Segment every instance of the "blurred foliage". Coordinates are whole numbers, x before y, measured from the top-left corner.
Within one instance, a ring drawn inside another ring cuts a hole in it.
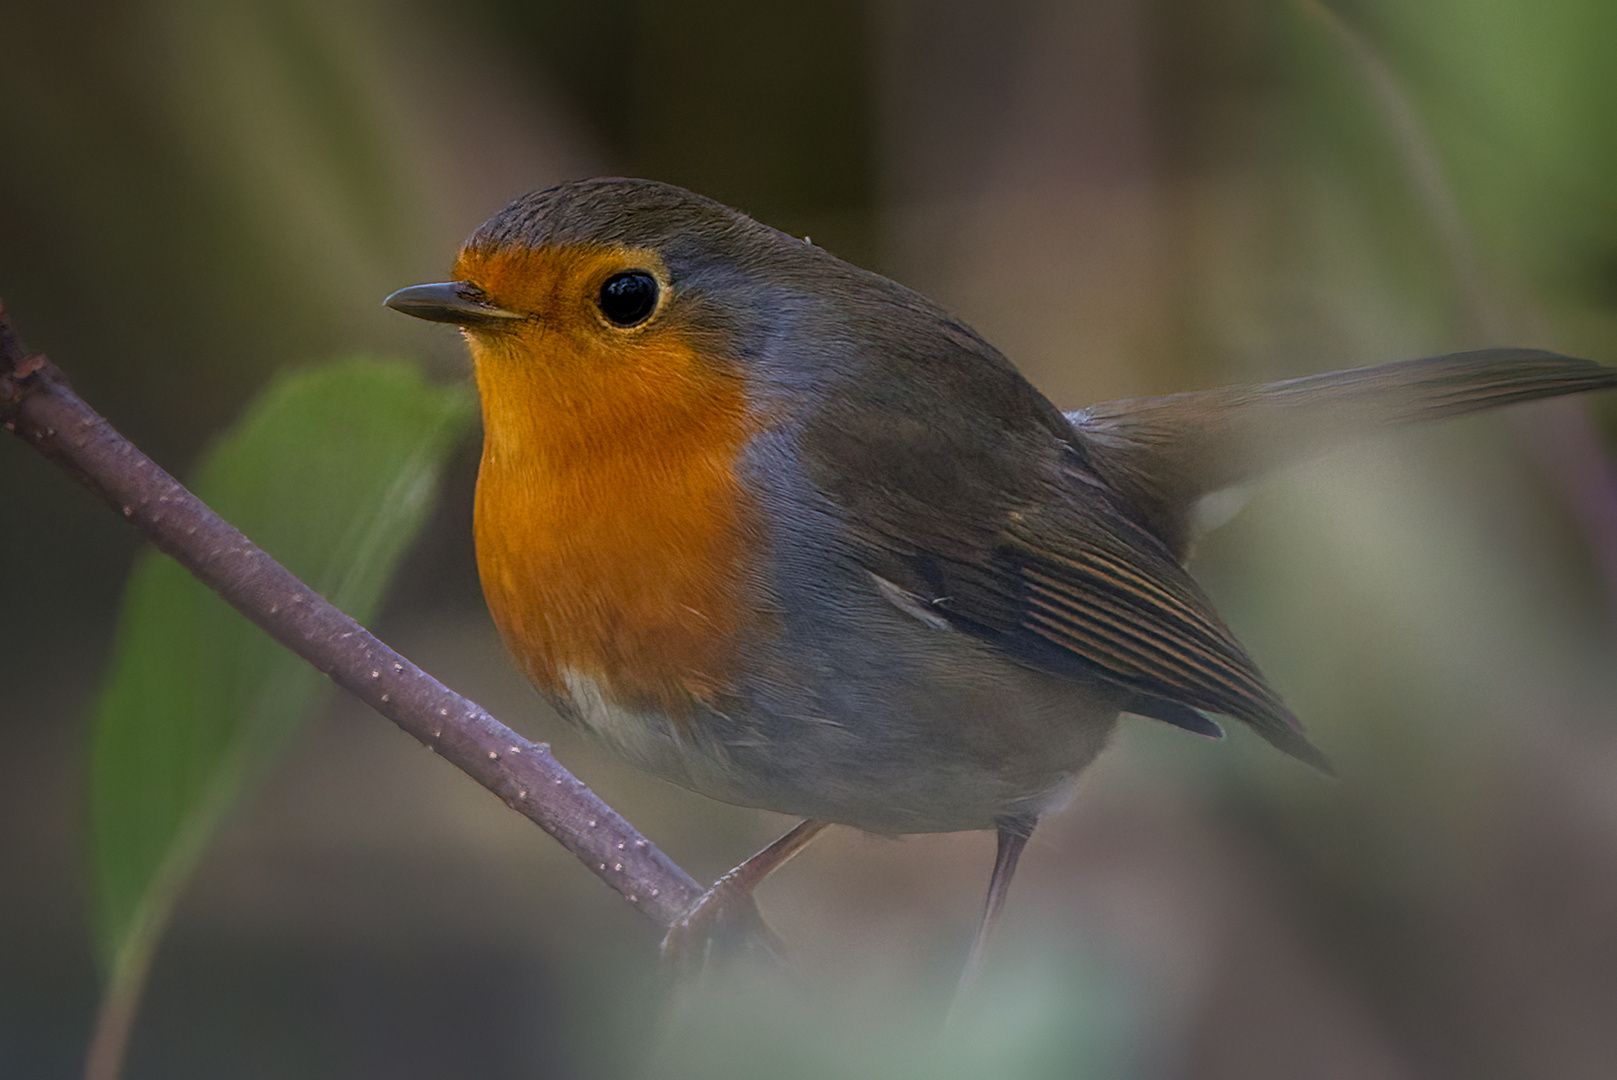
[[[169,558],[147,550],[134,570],[122,609],[108,684],[96,707],[90,753],[90,852],[96,897],[95,928],[110,1014],[125,1024],[174,903],[225,814],[249,783],[270,770],[324,683],[320,673],[275,642]],[[438,496],[444,461],[472,418],[470,394],[429,385],[407,366],[355,360],[285,377],[269,387],[204,460],[191,486],[200,497],[321,594],[362,621],[371,617],[401,558]]]
[[[0,95],[10,154],[0,177],[0,290],[25,336],[66,368],[86,397],[171,469],[182,466],[274,369],[356,349],[421,349],[446,373],[464,365],[456,340],[380,310],[388,290],[441,274],[461,236],[521,191],[587,173],[641,173],[700,189],[938,297],[994,341],[1061,405],[1507,342],[1617,360],[1617,8],[1600,0],[1433,2],[1274,0],[896,0],[804,6],[548,2],[71,0],[10,10]],[[1347,779],[1319,784],[1237,734],[1217,748],[1136,722],[1032,846],[1009,907],[1003,985],[1042,992],[1006,1023],[1029,1043],[1003,1075],[1586,1077],[1609,1071],[1617,996],[1617,805],[1613,401],[1588,401],[1415,432],[1299,469],[1203,546],[1196,572]],[[653,937],[593,882],[383,725],[347,715],[313,734],[201,873],[156,967],[130,1075],[618,1075],[647,1036],[642,973]],[[121,526],[27,454],[0,452],[0,557],[12,568],[0,638],[7,685],[6,872],[27,938],[0,944],[0,1072],[30,1076],[72,1069],[95,990],[77,916],[75,724],[111,633],[113,601],[132,546]],[[784,1045],[824,1040],[803,1071],[879,1072],[921,1045],[973,916],[992,846],[976,835],[884,841],[831,833],[767,888],[765,905],[829,1004],[801,1003]],[[480,615],[467,540],[468,461],[382,618],[408,653],[513,721],[535,710]],[[717,875],[781,823],[645,783],[536,720],[577,770],[697,874]],[[669,1044],[670,1063],[734,1073],[776,1044],[721,1001]]]

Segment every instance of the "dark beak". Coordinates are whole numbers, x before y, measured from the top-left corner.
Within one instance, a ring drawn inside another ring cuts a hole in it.
[[[484,327],[526,318],[521,314],[500,308],[489,303],[477,288],[466,282],[448,282],[412,286],[398,290],[385,299],[384,305],[401,313],[426,320],[453,324],[463,327]]]

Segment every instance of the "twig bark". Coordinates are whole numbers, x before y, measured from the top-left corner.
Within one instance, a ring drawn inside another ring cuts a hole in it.
[[[62,373],[41,354],[31,353],[15,333],[0,302],[0,423],[97,494],[154,544],[281,643],[542,828],[626,899],[664,928],[678,920],[704,892],[700,885],[552,758],[548,746],[527,740],[408,661],[297,579],[151,461],[72,391]]]

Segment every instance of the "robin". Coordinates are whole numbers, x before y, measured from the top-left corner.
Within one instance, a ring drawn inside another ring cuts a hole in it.
[[[486,429],[474,515],[478,567],[491,615],[523,671],[567,718],[649,771],[718,800],[800,816],[804,822],[721,881],[686,920],[702,928],[831,822],[883,834],[996,829],[999,851],[967,971],[976,966],[1022,849],[1040,816],[1103,748],[1123,712],[1218,738],[1214,714],[1239,719],[1284,753],[1328,772],[1328,763],[1183,567],[1204,500],[1269,468],[1396,422],[1443,418],[1514,402],[1617,386],[1617,370],[1533,349],[1489,349],[1245,387],[1112,402],[1063,415],[974,331],[922,296],[711,200],[660,182],[596,178],[523,196],[479,228],[462,247],[449,282],[402,288],[385,302],[405,314],[460,326],[473,357]]]

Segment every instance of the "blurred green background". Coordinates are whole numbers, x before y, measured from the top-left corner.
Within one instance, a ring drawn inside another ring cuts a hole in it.
[[[24,336],[63,366],[85,397],[162,464],[180,473],[273,372],[359,351],[417,357],[444,382],[466,377],[457,338],[380,308],[392,288],[441,277],[462,237],[516,194],[600,172],[651,176],[697,189],[933,295],[974,324],[1064,408],[1125,395],[1278,377],[1478,345],[1526,343],[1617,363],[1617,11],[1603,0],[923,2],[690,2],[65,2],[7,5],[0,82],[0,292]],[[1610,395],[1402,434],[1292,471],[1202,546],[1196,572],[1345,778],[1323,783],[1238,731],[1220,746],[1136,720],[1035,839],[1012,897],[982,1010],[941,1048],[931,1036],[985,885],[993,844],[985,834],[882,840],[835,830],[765,888],[762,901],[805,976],[791,987],[736,969],[698,999],[644,1071],[659,1076],[1597,1077],[1617,1061],[1617,404]],[[655,931],[545,838],[384,722],[338,701],[225,829],[160,949],[129,1057],[128,1077],[618,1075],[633,1069],[647,1038]],[[0,726],[0,1076],[73,1076],[96,1005],[83,871],[84,727],[134,543],[122,524],[18,443],[0,449]],[[472,446],[378,621],[383,638],[557,754],[699,878],[712,878],[786,826],[783,818],[720,806],[632,774],[560,731],[509,666],[480,606],[469,543]]]

